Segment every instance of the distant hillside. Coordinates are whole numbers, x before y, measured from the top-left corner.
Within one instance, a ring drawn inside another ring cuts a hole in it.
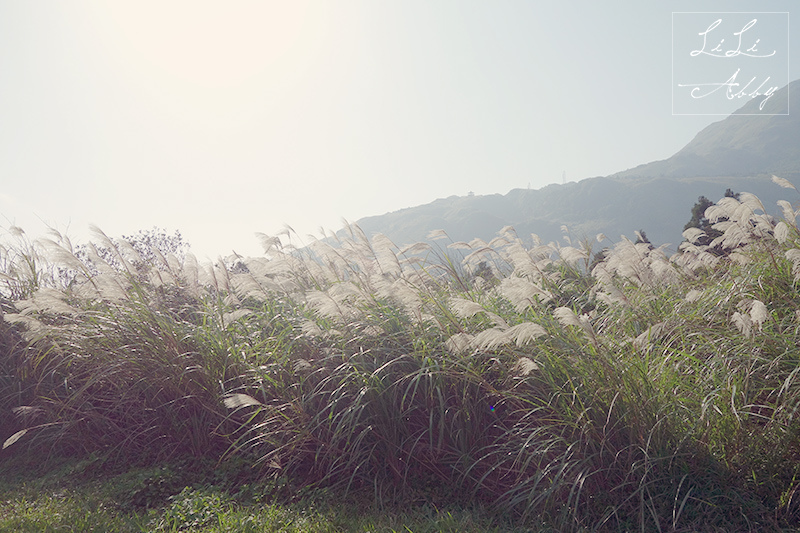
[[[771,182],[767,175],[756,177],[695,178],[691,179],[661,178],[626,180],[598,177],[564,185],[551,185],[538,190],[514,189],[507,194],[439,199],[428,204],[359,220],[358,225],[369,235],[383,233],[399,245],[422,241],[432,229],[444,229],[453,241],[469,241],[476,237],[490,241],[503,226],[510,225],[525,239],[533,232],[546,242],[562,239],[561,225],[567,225],[573,238],[593,237],[601,231],[614,241],[623,235],[633,238],[635,230],[644,230],[651,241],[658,244],[671,243],[673,249],[681,242],[683,226],[690,218],[690,210],[699,196],[703,195],[714,201],[721,199],[727,188],[755,193],[773,214],[779,213],[775,205],[778,199],[800,200]]]
[[[606,177],[591,178],[563,185],[552,185],[536,190],[515,189],[504,195],[453,196],[423,205],[362,219],[357,222],[368,235],[383,233],[399,245],[425,240],[431,229],[444,229],[454,241],[478,238],[489,240],[504,226],[512,224],[522,238],[534,233],[547,242],[562,239],[561,225],[567,225],[573,238],[593,237],[601,231],[614,241],[621,235],[632,237],[635,230],[645,230],[652,243],[671,243],[673,249],[681,242],[683,226],[690,219],[690,209],[701,194],[716,202],[728,188],[755,193],[771,213],[779,214],[774,202],[782,198],[796,203],[799,199],[793,191],[781,189],[770,181],[773,173],[800,185],[800,121],[796,115],[760,116],[742,116],[758,106],[758,100],[752,100],[732,115],[703,129],[691,142],[669,159],[650,163]],[[800,79],[780,90],[790,92],[790,109],[800,110]]]
[[[800,121],[797,114],[800,109],[800,79],[777,91],[765,106],[764,112],[775,113],[786,113],[785,105],[777,102],[787,102],[786,91],[788,95],[789,109],[796,113],[788,115],[762,115],[754,116],[745,114],[758,112],[759,99],[754,99],[725,119],[710,125],[704,129],[686,146],[670,158],[643,165],[612,175],[619,178],[642,177],[677,177],[686,178],[708,176],[745,176],[757,174],[776,174],[791,180],[800,177]]]

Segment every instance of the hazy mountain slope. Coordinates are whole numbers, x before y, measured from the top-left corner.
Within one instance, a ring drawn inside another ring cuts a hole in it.
[[[635,230],[645,230],[651,242],[679,244],[684,224],[689,220],[691,208],[699,196],[703,195],[714,201],[722,197],[727,188],[757,194],[771,213],[778,214],[775,202],[779,199],[800,202],[797,192],[780,188],[771,182],[770,175],[776,174],[800,185],[800,121],[795,114],[787,116],[743,116],[759,103],[752,100],[732,115],[703,129],[690,143],[669,159],[651,163],[606,177],[598,177],[562,185],[552,185],[536,190],[515,189],[504,195],[453,197],[437,200],[428,204],[362,219],[357,222],[367,234],[383,233],[399,245],[424,240],[432,229],[444,229],[453,240],[491,239],[503,226],[512,225],[523,238],[534,232],[546,241],[561,240],[561,225],[567,225],[573,238],[593,238],[601,231],[614,241],[622,234],[633,238]],[[800,80],[778,91],[790,91],[790,109],[800,110]]]
[[[503,226],[512,225],[521,237],[527,238],[533,232],[546,242],[562,239],[561,225],[567,225],[573,238],[593,238],[601,231],[615,242],[622,234],[634,239],[635,230],[644,230],[653,243],[671,243],[675,248],[680,242],[684,224],[689,220],[691,207],[701,194],[715,201],[721,198],[728,187],[738,192],[752,192],[761,198],[768,210],[777,215],[775,204],[778,199],[800,200],[797,194],[777,186],[766,176],[754,177],[740,177],[679,179],[669,178],[638,179],[623,182],[609,178],[592,178],[564,185],[551,185],[539,190],[515,189],[504,195],[445,198],[422,206],[404,209],[383,215],[361,219],[357,222],[367,234],[383,233],[399,245],[422,241],[432,229],[444,229],[453,241],[469,241],[476,237],[489,241]]]
[[[800,107],[800,79],[777,91],[766,105],[764,110],[773,113],[785,113],[786,92],[789,91],[789,110],[795,110],[795,114],[783,115],[746,115],[757,111],[759,100],[755,98],[725,119],[711,124],[698,133],[692,141],[670,158],[646,164],[615,174],[614,177],[688,177],[711,176],[743,176],[762,173],[777,174],[790,179],[800,176],[800,120],[796,117]]]

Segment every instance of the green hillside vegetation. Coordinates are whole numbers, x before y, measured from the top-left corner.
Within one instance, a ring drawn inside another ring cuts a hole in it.
[[[200,264],[173,239],[112,240],[98,230],[94,242],[79,248],[61,233],[34,242],[13,227],[0,251],[3,320],[0,324],[0,464],[6,479],[0,486],[0,531],[41,531],[67,527],[112,531],[551,531],[758,531],[800,528],[800,292],[800,234],[791,202],[781,201],[782,221],[770,217],[757,197],[745,192],[710,205],[703,214],[718,234],[710,243],[701,228],[688,228],[679,252],[671,256],[646,241],[596,239],[560,244],[525,241],[509,226],[490,241],[452,242],[443,230],[431,233],[430,241],[400,248],[382,234],[369,239],[356,225],[335,243],[319,240],[302,247],[294,235],[262,236],[264,256]],[[93,499],[78,490],[54,497],[46,481],[11,484],[11,473],[28,469],[50,471],[67,458],[79,479],[96,466],[114,483]],[[789,182],[775,177],[793,203],[799,194]],[[340,510],[362,507],[368,518]]]

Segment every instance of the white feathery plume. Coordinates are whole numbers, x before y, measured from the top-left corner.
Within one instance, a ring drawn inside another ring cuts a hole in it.
[[[260,257],[249,257],[244,260],[245,265],[252,276],[260,279],[267,276],[266,270],[268,265],[272,260]],[[196,265],[196,258],[194,262]]]
[[[304,335],[319,337],[323,335],[322,329],[318,326],[316,322],[304,318],[300,325],[302,331]]]
[[[224,305],[231,307],[235,307],[241,305],[241,302],[234,292],[230,291],[223,299]]]
[[[748,244],[751,240],[751,235],[749,231],[733,221],[716,223],[712,227],[724,232],[721,236],[713,240],[710,245],[713,248],[719,246],[727,248],[735,248],[743,244]]]
[[[793,227],[797,228],[796,219],[797,213],[789,202],[785,200],[779,200],[777,203],[781,208],[783,216],[787,224],[791,225]]]
[[[737,311],[732,315],[731,320],[741,333],[747,337],[751,336],[752,332],[752,322],[750,318],[747,314],[743,314]]]
[[[496,252],[492,247],[487,246],[476,249],[465,257],[463,261],[464,265],[478,263],[483,260],[483,256],[491,254]]]
[[[512,242],[515,242],[515,240],[510,240],[504,235],[500,235],[493,238],[488,244],[489,247],[497,249],[497,248],[501,248],[508,245]]]
[[[596,296],[598,300],[610,306],[614,304],[619,304],[626,305],[628,302],[623,293],[616,287],[612,285],[604,287],[603,291],[598,291]]]
[[[479,313],[484,312],[488,313],[484,307],[478,303],[471,300],[458,297],[450,299],[449,304],[452,311],[460,318],[469,318]]]
[[[700,238],[704,237],[708,234],[698,228],[690,227],[683,231],[682,236],[688,241],[694,244],[696,244]]]
[[[313,240],[308,246],[325,264],[332,275],[325,277],[329,279],[335,279],[343,275],[349,268],[348,262],[342,257],[341,252],[326,242],[321,240]]]
[[[422,298],[417,290],[404,279],[399,279],[389,284],[386,291],[379,291],[379,295],[390,298],[402,305],[408,312],[416,312],[422,309]]]
[[[775,226],[774,233],[775,238],[779,243],[783,244],[788,240],[790,233],[790,229],[786,222],[782,221]]]
[[[50,287],[41,287],[28,299],[16,302],[15,306],[24,316],[33,312],[46,313],[51,313],[65,315],[74,315],[79,313],[79,310],[66,303],[65,296],[62,292]]]
[[[296,372],[302,372],[306,371],[311,370],[312,364],[308,360],[304,359],[299,359],[294,362],[293,369]]]
[[[592,270],[592,274],[597,280],[597,286],[603,289],[596,292],[597,298],[601,301],[609,305],[616,304],[627,304],[627,300],[621,290],[615,285],[612,273],[608,269],[605,261],[600,263]]]
[[[117,301],[121,301],[127,298],[127,290],[129,286],[126,280],[121,276],[115,273],[102,272],[92,277],[92,284],[97,291],[97,295],[104,300],[113,302]]]
[[[25,328],[23,335],[25,339],[30,341],[47,334],[50,330],[50,328],[40,321],[30,316],[17,313],[5,313],[1,318],[10,324],[22,324]]]
[[[800,249],[794,248],[785,252],[785,255],[788,260],[792,262],[793,266],[792,271],[794,275],[794,282],[800,281]]]
[[[480,332],[474,338],[472,344],[474,347],[482,350],[492,350],[513,341],[507,331],[507,330],[497,327],[494,328],[490,328]]]
[[[704,292],[696,289],[691,289],[686,295],[684,299],[688,302],[694,302],[699,300],[703,296]]]
[[[437,229],[432,231],[427,235],[427,239],[432,240],[437,240],[445,238],[449,238],[449,237],[445,231],[441,229]]]
[[[504,319],[498,315],[494,313],[486,311],[487,317],[491,320],[493,324],[503,329],[508,329],[508,324]]]
[[[519,358],[511,370],[514,375],[522,377],[526,376],[535,371],[539,370],[539,366],[536,362],[529,358],[524,356]]]
[[[553,313],[556,319],[564,326],[576,326],[581,328],[586,333],[594,337],[594,332],[591,324],[590,317],[585,314],[578,317],[569,307],[557,307]]]
[[[170,282],[170,277],[168,272],[163,272],[158,269],[154,268],[149,268],[147,272],[147,276],[150,283],[156,287],[160,287]]]
[[[468,352],[473,344],[474,336],[464,333],[456,333],[445,341],[445,348],[449,351],[455,354],[463,354]]]
[[[679,277],[678,273],[672,264],[666,260],[656,260],[651,263],[650,267],[657,280],[663,283],[668,284],[679,282]]]
[[[267,254],[274,250],[279,250],[281,245],[280,237],[271,236],[260,232],[256,232],[255,235],[262,247],[265,254]]]
[[[203,265],[198,264],[198,281],[202,286],[207,287],[212,287],[216,284],[215,277],[215,273],[212,264],[208,263],[204,263]]]
[[[375,325],[369,325],[364,327],[361,333],[365,336],[376,338],[386,334],[386,332],[381,326]]]
[[[115,259],[119,260],[123,267],[129,272],[133,272],[133,267],[126,258],[120,251],[118,246],[98,227],[90,223],[89,228],[90,233],[97,239],[98,239],[101,246],[111,251],[114,255]],[[96,253],[96,247],[95,249],[95,254],[99,259],[99,254]],[[93,244],[90,248],[94,248]]]
[[[389,238],[382,234],[376,234],[373,238],[373,246],[375,250],[375,256],[381,271],[389,275],[398,276],[402,272],[402,268],[397,257],[392,249],[398,248]]]
[[[516,277],[509,277],[503,279],[500,284],[499,289],[502,295],[512,303],[518,313],[522,313],[538,301],[542,303],[549,301],[552,297],[549,293],[538,286],[524,278]]]
[[[78,272],[87,273],[87,266],[77,258],[71,250],[50,239],[39,239],[39,242],[42,246],[47,254],[53,262],[59,263],[65,267]]]
[[[570,308],[561,306],[555,309],[553,313],[558,322],[565,326],[575,326],[582,327],[582,324],[577,315]]]
[[[431,246],[427,243],[423,242],[419,242],[406,246],[400,250],[399,255],[416,255],[428,252],[431,250]]]
[[[261,274],[265,276],[278,275],[289,275],[301,270],[299,269],[295,270],[295,260],[290,256],[282,255],[271,259],[262,264]],[[208,284],[203,280],[202,280],[204,284]]]
[[[125,260],[126,264],[132,265],[138,262],[143,262],[144,260],[139,252],[133,247],[131,243],[124,239],[119,239],[117,248],[121,257]],[[155,248],[149,248],[157,257],[161,253]]]
[[[596,235],[596,241],[599,243],[607,239],[607,238],[605,234],[601,232]]]
[[[471,241],[470,241],[469,245],[471,249],[479,249],[488,247],[488,244],[486,242],[479,238],[475,238]]]
[[[545,328],[538,324],[531,322],[524,322],[508,329],[507,334],[511,340],[515,342],[518,347],[521,347],[530,342],[540,337],[547,335]]]
[[[422,288],[436,284],[436,280],[428,269],[408,267],[403,271],[403,277],[410,285]]]
[[[750,205],[742,203],[733,213],[732,220],[737,223],[746,227],[751,227],[753,223],[757,222],[758,219],[754,209]]]
[[[155,261],[156,265],[160,267],[168,267],[169,263],[167,258],[163,254],[157,247],[150,247],[149,250],[153,254]]]
[[[765,304],[759,300],[754,299],[749,303],[750,309],[749,314],[753,324],[757,325],[760,331],[763,323],[770,317],[769,312]]]
[[[552,263],[552,258],[554,254],[558,252],[558,246],[551,242],[551,243],[544,245],[540,244],[533,247],[529,252],[530,257],[537,261],[546,260]]]
[[[223,328],[226,328],[241,318],[250,314],[251,314],[251,311],[247,309],[239,309],[229,313],[223,313],[222,318],[222,322]]]
[[[730,219],[735,211],[740,205],[736,198],[726,197],[718,201],[717,203],[710,206],[705,210],[704,215],[712,224],[719,222],[722,219]]]
[[[263,405],[261,402],[246,394],[240,393],[234,393],[226,396],[223,401],[226,408],[235,409],[248,406],[259,406]]]
[[[517,230],[514,229],[514,226],[508,225],[509,226],[504,226],[496,233],[506,233],[515,237],[517,236]]]
[[[426,265],[425,259],[421,257],[412,255],[412,256],[405,257],[400,261],[404,268],[403,275],[408,276],[409,266],[413,270],[419,270],[414,266],[421,265]]]
[[[572,264],[577,263],[588,258],[588,254],[584,251],[570,246],[565,246],[567,247],[562,247],[558,250],[560,257],[568,263]]]
[[[306,293],[306,300],[311,307],[321,315],[328,318],[347,318],[348,314],[335,299],[325,292],[317,290],[313,290]]]
[[[650,245],[646,243],[636,245],[626,237],[622,236],[620,241],[615,245],[602,264],[604,269],[610,274],[615,274],[632,281],[638,285],[650,284],[652,278],[648,265],[649,261]]]
[[[266,290],[256,279],[251,270],[251,273],[236,274],[231,277],[231,283],[235,291],[239,296],[245,298],[250,297],[264,301],[266,294]]]
[[[783,178],[773,175],[772,177],[772,181],[778,185],[784,188],[792,189],[797,190],[797,188],[790,182],[784,178]]]
[[[351,297],[356,299],[361,296],[361,291],[353,282],[342,282],[341,283],[337,283],[331,286],[328,290],[329,295],[339,301],[344,301],[351,298]]]
[[[183,272],[189,294],[197,298],[200,296],[199,273],[199,266],[195,255],[191,253],[187,253],[184,261]]]
[[[709,252],[709,246],[697,246],[690,243],[682,243],[680,249],[681,253],[673,256],[672,261],[677,265],[681,267],[688,273],[692,273],[701,268],[714,268],[720,260],[720,257]]]
[[[763,204],[757,196],[751,193],[747,192],[741,192],[740,195],[739,200],[742,205],[747,205],[753,214],[756,210],[760,210],[763,214],[766,211]]]
[[[732,261],[738,265],[748,265],[754,261],[749,256],[744,254],[738,251],[734,251],[727,257]]]
[[[746,336],[752,336],[754,326],[760,331],[764,322],[770,318],[769,312],[765,304],[759,300],[755,299],[748,299],[740,301],[737,307],[740,310],[733,314],[731,320],[742,333]]]
[[[168,253],[166,257],[166,262],[168,267],[172,272],[174,274],[181,272],[183,267],[179,259],[172,253]]]
[[[517,242],[510,245],[506,250],[507,258],[508,262],[512,264],[515,272],[528,277],[533,280],[541,279],[541,272],[534,261],[531,257],[528,252],[520,243]]]

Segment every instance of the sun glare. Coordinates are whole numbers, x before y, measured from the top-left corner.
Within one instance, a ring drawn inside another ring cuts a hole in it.
[[[137,2],[96,5],[97,23],[105,26],[105,30],[115,35],[117,44],[128,60],[133,61],[139,69],[149,70],[149,76],[168,78],[174,83],[210,89],[236,87],[261,74],[301,59],[315,38],[315,17],[307,3],[250,2],[227,4],[204,2]]]
[[[269,106],[292,98],[294,88],[307,82],[325,49],[322,43],[326,36],[327,10],[324,5],[301,2],[239,2],[232,4],[204,2],[136,2],[91,4],[88,9],[93,30],[102,45],[109,76],[117,78],[156,112],[175,117],[184,123],[214,129],[225,129],[228,122],[237,122],[252,111],[252,102],[257,101]]]

